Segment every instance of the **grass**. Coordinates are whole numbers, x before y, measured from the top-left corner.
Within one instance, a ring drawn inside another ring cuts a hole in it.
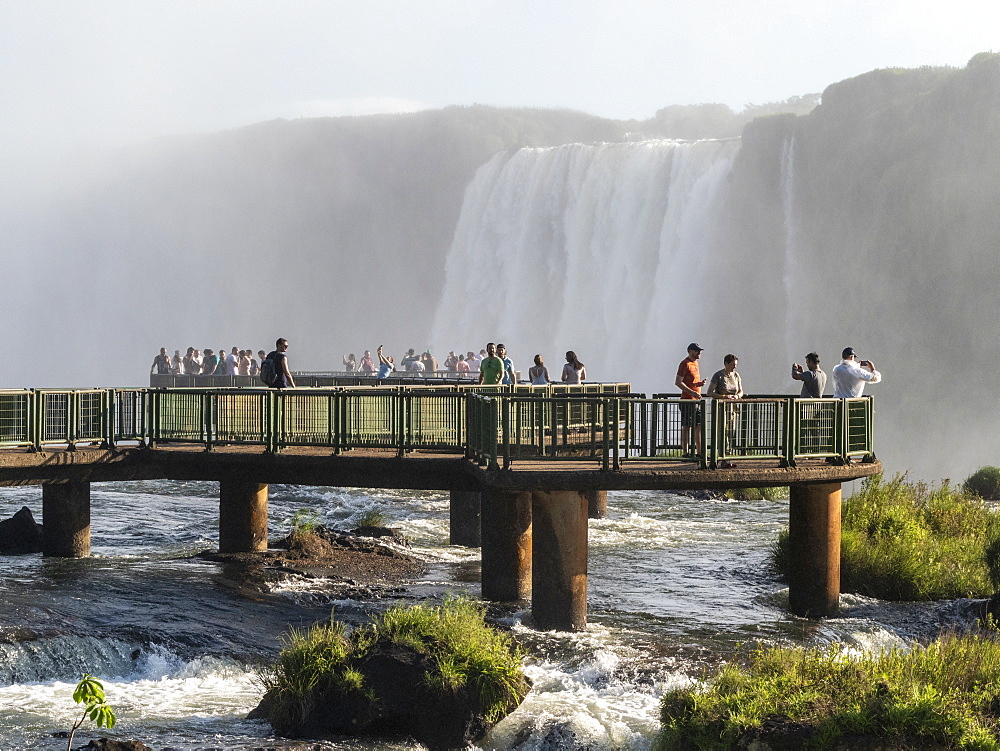
[[[273,669],[262,676],[266,690],[273,700],[272,723],[276,726],[296,726],[312,707],[316,698],[332,690],[342,696],[361,695],[372,703],[379,699],[366,690],[363,673],[356,669],[372,651],[383,644],[400,644],[432,657],[434,668],[425,674],[426,687],[439,695],[450,695],[465,687],[470,689],[487,721],[496,722],[517,706],[527,693],[528,684],[521,667],[522,653],[510,635],[491,628],[484,620],[485,606],[465,598],[450,598],[437,608],[423,605],[391,608],[370,626],[358,628],[348,635],[343,625],[333,620],[304,630],[292,629],[284,639],[285,644]]]
[[[762,488],[739,488],[726,490],[723,496],[740,501],[752,501],[763,500],[774,501],[788,497],[788,487],[764,487]]]
[[[740,662],[727,663],[707,685],[701,684],[667,692],[661,702],[661,732],[653,747],[659,751],[734,749],[746,732],[760,727],[766,722],[797,729],[795,745],[805,749],[833,749],[844,737],[856,734],[879,739],[881,748],[941,747],[959,749],[1000,749],[1000,646],[995,633],[943,637],[927,646],[851,658],[836,647],[817,649],[781,647],[758,648]]]
[[[953,488],[946,482],[939,487],[907,482],[904,474],[887,481],[878,475],[863,482],[862,489],[842,504],[841,591],[861,594],[886,600],[911,601],[990,596],[1000,588],[1000,515],[978,497]],[[788,574],[788,531],[784,530],[772,548],[771,561],[782,574]]]
[[[384,527],[386,523],[386,515],[381,511],[374,508],[369,508],[359,514],[355,521],[355,528],[370,527]]]

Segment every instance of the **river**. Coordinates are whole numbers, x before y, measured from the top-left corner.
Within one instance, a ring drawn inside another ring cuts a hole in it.
[[[448,495],[438,492],[270,486],[270,527],[272,539],[286,531],[296,510],[310,509],[327,525],[347,529],[360,514],[374,508],[412,540],[412,551],[429,562],[427,573],[412,585],[371,601],[339,600],[316,580],[294,579],[262,589],[232,568],[190,557],[217,544],[218,485],[213,482],[97,483],[92,488],[92,557],[85,559],[45,559],[37,555],[0,557],[0,751],[65,749],[66,740],[52,735],[69,728],[78,714],[70,693],[84,671],[101,678],[119,721],[111,734],[86,725],[77,735],[78,745],[100,735],[141,739],[155,749],[240,751],[278,742],[265,722],[244,720],[262,694],[256,670],[280,649],[280,637],[289,625],[306,625],[331,614],[355,624],[393,603],[440,599],[448,592],[478,596],[479,550],[448,546]],[[666,492],[609,492],[607,518],[589,522],[589,629],[583,633],[539,633],[528,627],[526,613],[513,613],[505,620],[530,654],[525,667],[535,686],[524,703],[482,742],[482,748],[557,749],[646,749],[657,731],[659,697],[665,689],[691,681],[744,645],[764,641],[815,645],[835,642],[865,650],[901,644],[970,622],[969,601],[897,605],[844,594],[841,617],[819,622],[794,618],[786,609],[787,591],[767,565],[767,551],[787,519],[787,501],[700,500]],[[0,518],[7,518],[25,504],[41,519],[38,487],[0,489]],[[353,742],[328,745],[332,748],[386,748],[384,744]]]

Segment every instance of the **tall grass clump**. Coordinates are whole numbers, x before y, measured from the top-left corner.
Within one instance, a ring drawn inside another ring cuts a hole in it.
[[[823,749],[842,747],[844,737],[855,743],[860,735],[879,741],[862,747],[893,749],[921,748],[1000,749],[1000,644],[993,635],[946,636],[927,646],[851,657],[834,646],[818,649],[791,647],[758,648],[739,663],[728,663],[709,681],[665,693],[661,703],[661,732],[653,747],[659,751],[699,750],[746,748],[751,738],[786,735],[784,748]]]
[[[724,494],[725,497],[741,501],[753,501],[762,500],[773,501],[788,497],[788,487],[762,487],[760,488],[738,488],[726,490]]]
[[[509,634],[491,628],[484,620],[485,606],[465,598],[450,598],[438,607],[421,605],[391,608],[369,626],[358,628],[348,634],[343,625],[335,621],[302,630],[292,629],[284,638],[284,646],[275,666],[262,676],[271,708],[269,717],[276,728],[297,726],[313,708],[317,698],[335,696],[344,699],[361,700],[375,706],[379,699],[365,683],[364,664],[367,657],[389,645],[402,645],[430,658],[423,680],[426,687],[438,697],[453,696],[463,689],[470,690],[478,709],[488,722],[496,722],[520,704],[530,687],[521,667],[523,653]]]
[[[1000,468],[992,466],[984,466],[969,476],[963,484],[963,488],[967,493],[974,494],[986,500],[1000,500]]]
[[[844,502],[842,510],[841,591],[861,594],[881,599],[910,601],[990,596],[1000,588],[1000,515],[978,497],[951,487],[946,481],[939,488],[906,481],[905,475],[897,475],[887,482],[880,476],[868,478],[859,491]],[[788,533],[785,529],[770,552],[772,561],[781,574],[788,575]]]
[[[369,508],[359,514],[355,521],[355,525],[359,528],[366,527],[381,527],[385,526],[386,520],[386,516],[381,510],[374,508]]]

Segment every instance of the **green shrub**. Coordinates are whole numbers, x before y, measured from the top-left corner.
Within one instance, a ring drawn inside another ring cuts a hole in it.
[[[763,487],[761,488],[739,488],[727,490],[724,493],[725,497],[741,501],[749,501],[764,500],[773,501],[788,497],[788,487]]]
[[[928,646],[850,658],[834,647],[815,649],[783,647],[757,648],[741,664],[729,663],[706,685],[691,686],[665,693],[661,705],[662,730],[653,747],[662,751],[686,749],[734,749],[745,732],[761,727],[765,720],[803,724],[806,729],[797,747],[818,749],[835,748],[846,734],[860,734],[882,740],[887,748],[939,748],[1000,749],[997,709],[1000,704],[1000,645],[992,635],[945,636]]]
[[[314,510],[303,508],[296,511],[293,516],[290,523],[290,535],[300,534],[307,534],[315,532],[320,523],[318,515]]]
[[[887,600],[928,600],[992,595],[1000,586],[1000,516],[977,497],[955,490],[946,482],[937,488],[906,481],[905,475],[898,475],[888,482],[878,475],[865,481],[860,491],[844,502],[842,514],[841,567],[841,591],[861,594]],[[788,533],[785,529],[771,551],[771,562],[786,577],[790,563],[788,559]]]
[[[986,500],[1000,500],[1000,468],[992,466],[984,466],[972,474],[963,484],[963,488],[967,493],[974,494]]]
[[[487,721],[496,722],[521,701],[527,693],[528,684],[521,667],[522,653],[509,634],[495,630],[485,623],[483,605],[464,598],[451,598],[439,606],[392,607],[369,627],[358,628],[348,635],[343,625],[334,621],[316,625],[306,630],[292,629],[284,639],[285,645],[274,668],[262,676],[267,693],[272,700],[272,723],[276,725],[294,725],[307,714],[316,698],[331,690],[346,696],[360,693],[373,703],[377,698],[366,693],[363,674],[357,668],[378,645],[387,643],[404,645],[432,657],[435,668],[425,675],[426,685],[436,692],[449,694],[467,686],[472,690]]]

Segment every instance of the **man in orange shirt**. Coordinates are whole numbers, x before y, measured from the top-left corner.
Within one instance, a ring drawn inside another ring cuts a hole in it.
[[[701,398],[701,388],[705,385],[705,381],[701,379],[698,360],[703,349],[697,343],[693,342],[687,347],[688,355],[679,365],[675,381],[675,385],[681,390],[681,400],[690,400],[694,403],[681,405],[681,447],[684,457],[694,457],[701,454],[702,448],[701,421]],[[692,432],[694,439],[692,446]]]

